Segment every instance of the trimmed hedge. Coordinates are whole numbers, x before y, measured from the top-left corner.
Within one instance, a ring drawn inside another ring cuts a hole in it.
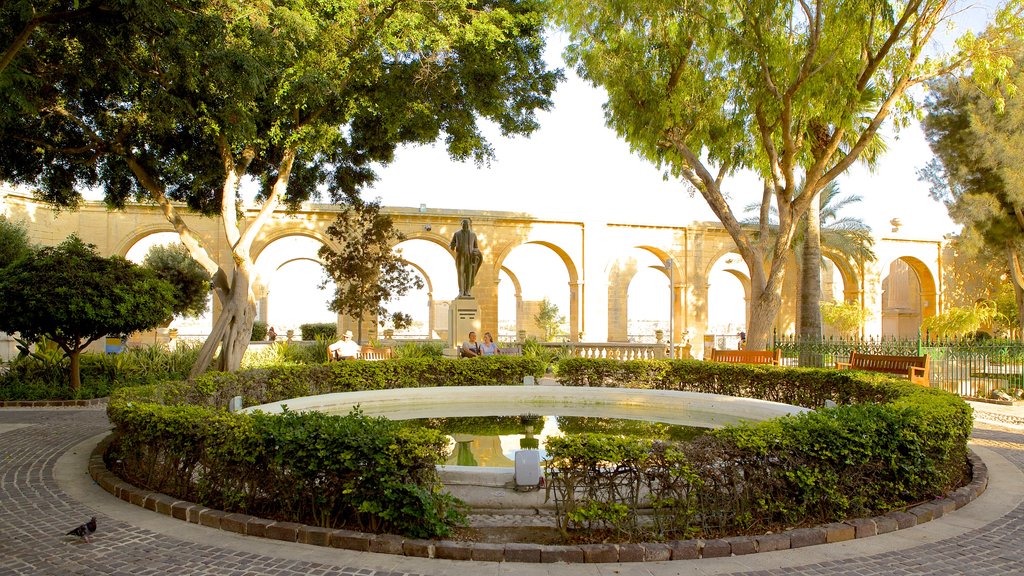
[[[636,361],[615,363],[571,360],[560,365],[563,384],[578,385],[584,383],[742,395],[820,408],[809,413],[712,431],[687,445],[586,434],[548,441],[548,475],[559,506],[561,525],[567,528],[607,528],[633,539],[758,533],[881,513],[947,493],[962,483],[967,471],[966,446],[972,425],[971,407],[954,395],[868,372],[730,365],[690,361]],[[654,509],[654,523],[640,523],[640,510]],[[827,399],[846,405],[820,409]]]
[[[115,437],[106,455],[107,466],[123,478],[139,486],[221,510],[246,513],[268,518],[335,528],[348,527],[373,531],[395,531],[418,537],[446,535],[463,518],[457,500],[441,492],[436,469],[448,445],[445,436],[433,430],[410,430],[394,422],[355,413],[345,416],[331,416],[315,412],[277,415],[232,413],[203,406],[170,406],[129,401],[121,395],[114,395],[107,410],[115,425]]]
[[[244,406],[251,406],[298,397],[338,392],[425,387],[483,385],[514,385],[522,383],[524,376],[531,375],[537,378],[543,375],[545,366],[540,359],[505,356],[491,356],[464,360],[441,358],[405,358],[373,362],[361,361],[339,362],[316,365],[294,365],[255,369],[233,373],[208,373],[200,377],[193,383],[170,383],[160,390],[161,402],[171,404],[195,404],[214,407],[226,407],[233,396],[242,396]]]
[[[300,325],[300,329],[301,339],[305,341],[312,341],[320,338],[330,342],[337,339],[337,324],[333,322],[329,323],[308,323]]]
[[[717,430],[685,443],[622,439],[600,434],[575,434],[548,443],[548,473],[563,528],[609,528],[621,539],[684,537],[754,533],[878,513],[946,493],[961,481],[966,471],[966,444],[971,428],[971,408],[958,397],[881,375],[861,372],[730,365],[685,361],[614,361],[567,359],[558,366],[564,385],[609,385],[738,394],[820,408],[829,399],[840,404],[798,416]],[[448,456],[432,430],[400,430],[379,419],[287,413],[283,416],[229,414],[222,409],[232,396],[243,395],[246,406],[329,392],[429,386],[516,384],[527,374],[539,376],[545,365],[538,359],[496,356],[469,360],[414,358],[377,362],[345,362],[316,366],[291,366],[205,375],[192,384],[177,383],[120,390],[111,399],[109,413],[117,432],[107,462],[136,484],[217,508],[320,525],[396,531],[419,537],[446,534],[460,517],[454,500],[440,495],[433,465]],[[643,507],[655,510],[652,517],[639,513]]]

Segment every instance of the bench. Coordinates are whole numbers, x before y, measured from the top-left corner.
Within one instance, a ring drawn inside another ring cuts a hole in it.
[[[709,360],[715,362],[738,364],[780,365],[781,359],[781,350],[720,350],[712,348]]]
[[[393,359],[393,350],[390,348],[375,348],[364,344],[360,349],[359,353],[354,357],[347,359],[374,361]],[[335,358],[328,349],[327,355],[328,357],[328,362],[344,360],[341,358]]]
[[[836,369],[853,369],[892,374],[907,377],[913,383],[925,386],[930,386],[929,355],[919,356],[906,356],[861,354],[851,350],[849,362],[837,362]]]

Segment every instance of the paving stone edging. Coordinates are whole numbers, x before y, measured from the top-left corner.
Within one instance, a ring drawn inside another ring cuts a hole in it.
[[[94,407],[107,404],[108,397],[80,400],[41,400],[37,401],[19,400],[0,400],[0,408],[13,407],[45,408],[56,407]]]
[[[108,436],[94,448],[89,461],[89,474],[103,489],[123,500],[149,510],[192,523],[251,536],[359,551],[402,555],[411,557],[502,562],[551,563],[558,562],[579,563],[639,562],[716,558],[798,548],[880,535],[919,525],[953,512],[979,497],[988,487],[988,466],[972,451],[967,452],[973,473],[971,482],[942,498],[901,511],[890,512],[884,515],[785,531],[781,533],[705,540],[696,539],[658,543],[621,544],[547,545],[519,543],[498,544],[437,540],[409,539],[395,535],[382,535],[269,520],[244,514],[224,512],[162,494],[141,489],[122,480],[106,468],[103,455],[112,438]]]

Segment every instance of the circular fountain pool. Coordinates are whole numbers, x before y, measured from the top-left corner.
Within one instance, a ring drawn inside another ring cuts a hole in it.
[[[365,415],[386,417],[395,420],[447,417],[484,416],[511,416],[531,414],[629,419],[714,429],[744,421],[759,421],[806,412],[806,408],[768,401],[702,393],[633,389],[548,386],[473,386],[467,387],[412,388],[340,393],[303,397],[252,407],[245,410],[280,414],[286,407],[290,411],[318,411],[336,414],[346,414],[358,406]],[[512,467],[440,466],[441,477],[448,491],[476,507],[499,508],[543,507],[543,492],[520,493],[505,489],[514,484]]]

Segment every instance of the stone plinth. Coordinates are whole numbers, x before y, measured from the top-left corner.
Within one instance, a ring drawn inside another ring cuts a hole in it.
[[[448,349],[456,349],[461,346],[463,341],[468,339],[468,332],[473,331],[477,332],[479,342],[482,337],[481,333],[480,308],[474,297],[460,297],[450,302],[448,316]]]

